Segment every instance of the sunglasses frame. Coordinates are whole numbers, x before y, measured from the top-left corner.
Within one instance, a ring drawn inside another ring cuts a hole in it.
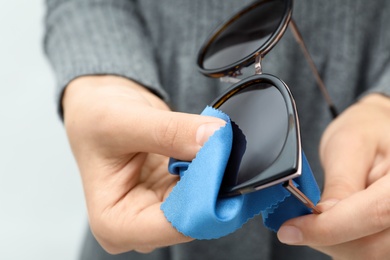
[[[277,43],[281,38],[289,25],[307,60],[333,117],[338,115],[337,111],[332,101],[313,61],[305,45],[301,34],[292,18],[293,0],[262,0],[254,2],[237,13],[217,28],[208,39],[201,47],[198,55],[197,64],[200,72],[206,76],[223,79],[224,81],[236,83],[215,100],[212,102],[212,106],[217,109],[230,98],[244,89],[255,84],[263,83],[267,83],[277,88],[282,95],[286,105],[288,114],[288,130],[286,140],[281,152],[275,161],[266,169],[260,174],[253,178],[233,187],[221,187],[220,196],[224,197],[242,194],[266,188],[274,185],[281,184],[293,195],[315,213],[322,213],[293,183],[292,179],[300,176],[302,172],[302,152],[299,121],[296,107],[294,99],[287,85],[280,79],[275,76],[263,73],[261,63],[262,59]],[[229,65],[224,66],[220,68],[207,69],[203,67],[203,62],[208,49],[218,36],[223,32],[233,23],[238,19],[250,11],[266,3],[276,1],[283,1],[285,5],[284,13],[276,29],[262,45],[249,55]],[[255,62],[255,75],[242,79],[235,78],[241,74],[241,69],[251,65]],[[275,174],[275,168],[279,170],[281,166],[283,170]]]
[[[264,44],[263,44],[256,50],[249,55],[229,65],[220,68],[212,69],[207,69],[202,66],[204,58],[209,47],[221,33],[225,31],[230,25],[255,8],[268,2],[273,2],[276,0],[262,0],[260,1],[256,1],[252,4],[246,7],[233,16],[216,28],[216,29],[202,46],[199,52],[197,62],[198,68],[201,73],[210,77],[219,78],[227,76],[231,76],[234,77],[241,74],[240,70],[253,64],[260,57],[264,57],[276,44],[282,37],[292,17],[292,0],[286,0],[286,5],[284,13],[285,13],[275,31]]]
[[[302,150],[300,136],[298,116],[294,100],[290,91],[284,82],[272,75],[268,74],[260,74],[258,75],[250,76],[235,84],[225,92],[212,103],[212,107],[218,109],[233,96],[255,85],[264,84],[274,87],[279,91],[283,98],[286,105],[286,109],[288,116],[288,124],[287,135],[283,147],[278,156],[272,164],[272,166],[267,168],[260,174],[253,178],[233,187],[221,187],[221,196],[230,196],[242,194],[258,190],[275,185],[300,176],[302,167]],[[296,156],[291,156],[293,154]]]
[[[259,0],[245,7],[215,29],[207,39],[208,39],[201,47],[198,54],[197,62],[198,70],[207,77],[219,78],[223,81],[232,83],[236,83],[241,80],[235,77],[241,75],[241,69],[249,66],[255,63],[255,74],[262,74],[262,69],[261,62],[263,58],[277,43],[283,36],[287,28],[290,28],[296,41],[299,45],[303,53],[305,58],[308,63],[323,97],[327,104],[330,113],[333,119],[337,117],[339,113],[329,93],[305,44],[302,36],[292,16],[293,4],[293,0]],[[209,69],[203,68],[203,62],[207,51],[210,46],[220,34],[226,30],[230,25],[252,10],[266,3],[274,2],[276,1],[284,2],[285,6],[284,14],[280,21],[278,26],[274,32],[267,41],[249,55],[229,65],[219,68]]]

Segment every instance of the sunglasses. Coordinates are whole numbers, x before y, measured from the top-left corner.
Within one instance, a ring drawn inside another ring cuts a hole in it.
[[[305,45],[302,37],[292,17],[293,0],[259,0],[246,7],[217,28],[206,41],[199,52],[197,63],[200,71],[207,76],[221,79],[235,84],[213,102],[211,106],[226,113],[245,135],[247,146],[238,170],[226,170],[220,191],[220,196],[224,197],[237,195],[255,191],[281,183],[295,197],[316,213],[321,213],[315,206],[294,184],[292,180],[302,174],[302,149],[298,116],[294,99],[287,85],[280,79],[273,75],[263,73],[261,63],[262,59],[276,44],[289,26],[293,34],[309,64],[321,92],[324,97],[333,119],[339,114],[329,95],[327,90]],[[241,75],[241,70],[254,64],[255,70],[255,75],[240,80],[236,77]]]
[[[219,192],[219,197],[230,197],[257,191],[275,185],[281,184],[294,196],[314,213],[321,212],[310,199],[295,186],[294,179],[302,175],[303,163],[306,159],[302,150],[298,116],[294,99],[287,85],[274,75],[263,73],[261,63],[262,59],[276,44],[282,37],[288,26],[291,29],[308,62],[331,114],[335,118],[338,113],[307,49],[295,22],[291,19],[292,13],[293,0],[258,0],[247,6],[218,27],[214,31],[205,42],[199,51],[197,63],[200,72],[207,76],[220,79],[225,82],[234,84],[210,104],[214,108],[220,110],[229,116],[233,123],[233,132],[238,131],[242,132],[245,137],[245,152],[235,151],[234,147],[239,147],[240,138],[233,137],[233,146]],[[241,69],[254,65],[255,75],[240,79]]]

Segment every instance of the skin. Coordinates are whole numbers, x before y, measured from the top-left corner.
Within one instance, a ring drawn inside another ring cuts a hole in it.
[[[319,207],[323,210],[322,214],[302,217],[291,220],[284,224],[277,234],[281,242],[292,245],[307,245],[319,250],[331,256],[335,259],[387,259],[390,252],[390,138],[390,98],[377,94],[370,94],[349,108],[328,127],[323,135],[320,147],[320,155],[325,173],[325,187]]]
[[[159,247],[187,242],[191,240],[177,232],[163,216],[160,206],[177,181],[177,177],[168,174],[167,169],[168,156],[190,161],[210,135],[226,123],[221,120],[210,117],[172,112],[162,100],[144,88],[129,80],[113,76],[90,76],[75,79],[67,87],[63,97],[64,121],[70,144],[81,174],[92,233],[107,252],[115,254],[132,250],[147,252]],[[305,216],[291,220],[284,224],[278,233],[280,241],[292,245],[308,245],[337,259],[382,259],[390,253],[390,188],[390,104],[390,99],[378,94],[370,94],[352,106],[331,123],[323,135],[320,147],[320,154],[325,173],[325,188],[320,205],[323,214]]]
[[[69,84],[63,96],[64,120],[69,141],[81,174],[91,229],[97,240],[107,252],[115,254],[133,250],[148,252],[156,248],[190,241],[191,239],[177,232],[166,219],[160,209],[160,205],[168,195],[178,179],[167,172],[168,157],[186,160],[192,160],[201,146],[214,131],[225,125],[224,121],[216,118],[170,112],[168,106],[156,96],[133,82],[123,78],[111,76],[80,77]]]

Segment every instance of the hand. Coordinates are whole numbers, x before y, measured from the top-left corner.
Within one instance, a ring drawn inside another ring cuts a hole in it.
[[[119,253],[133,250],[147,252],[159,247],[190,241],[192,239],[177,232],[165,218],[159,206],[168,195],[178,179],[167,172],[167,164],[168,156],[183,160],[191,160],[210,135],[226,122],[216,118],[171,112],[165,103],[146,89],[127,79],[111,76],[93,76],[79,78],[70,83],[65,92],[63,100],[65,126],[73,153],[77,161],[82,178],[91,229],[98,242],[110,253]]]
[[[377,94],[371,94],[349,108],[328,127],[323,136],[320,147],[320,154],[325,173],[325,186],[323,195],[319,206],[323,213],[319,215],[311,215],[298,218],[286,222],[278,233],[279,239],[285,243],[295,245],[309,245],[337,259],[388,259],[390,251],[390,98]]]

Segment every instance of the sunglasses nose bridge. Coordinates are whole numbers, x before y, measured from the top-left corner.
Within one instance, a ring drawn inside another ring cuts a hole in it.
[[[221,82],[226,83],[236,84],[237,83],[242,80],[240,79],[235,77],[227,76],[223,76],[225,77],[221,77],[219,78]]]

